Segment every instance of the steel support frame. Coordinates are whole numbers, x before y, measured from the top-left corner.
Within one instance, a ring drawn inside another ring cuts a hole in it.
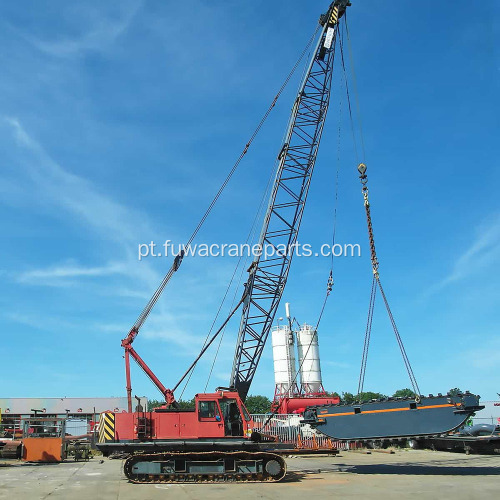
[[[128,412],[132,413],[132,393],[130,367],[130,357],[132,357],[162,394],[164,396],[166,404],[171,404],[175,402],[175,399],[173,393],[170,389],[166,388],[135,350],[132,346],[132,343],[137,335],[138,331],[134,328],[132,328],[127,337],[122,340],[122,346],[125,351],[125,356],[126,386],[127,396]]]
[[[268,246],[276,251],[272,256],[262,255],[256,258],[250,267],[244,295],[244,302],[230,384],[237,389],[241,398],[245,399],[256,370],[287,280],[318,150],[329,102],[337,26],[333,27],[325,24],[320,36],[312,59],[293,106],[286,136],[278,158],[279,163],[259,242],[262,247]],[[324,47],[326,33],[328,28],[335,28],[335,35],[330,49]]]

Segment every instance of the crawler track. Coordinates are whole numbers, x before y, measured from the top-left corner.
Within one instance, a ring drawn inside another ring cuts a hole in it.
[[[282,457],[273,453],[265,452],[189,452],[185,453],[171,452],[165,452],[146,454],[133,454],[125,461],[124,470],[126,476],[132,483],[206,483],[235,482],[277,482],[282,480],[286,473],[286,463]]]

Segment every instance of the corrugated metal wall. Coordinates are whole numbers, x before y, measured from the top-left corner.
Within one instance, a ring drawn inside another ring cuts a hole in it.
[[[3,415],[7,416],[8,414],[19,415],[28,415],[33,414],[32,409],[41,410],[44,414],[51,415],[66,415],[68,410],[71,415],[100,413],[106,411],[120,412],[127,411],[127,397],[112,397],[110,398],[0,398],[0,408]],[[147,397],[141,398],[141,405],[147,409]],[[135,398],[133,402],[134,408],[136,404]]]

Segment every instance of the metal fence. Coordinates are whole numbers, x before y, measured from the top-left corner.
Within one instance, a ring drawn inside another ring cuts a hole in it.
[[[77,418],[68,418],[66,422],[66,436],[76,436],[85,435],[90,433],[90,424],[87,419]]]
[[[28,417],[21,418],[18,416],[8,416],[2,415],[2,420],[0,423],[0,437],[22,437],[24,421],[28,420]],[[91,426],[88,419],[77,417],[70,417],[66,419],[66,429],[65,431],[67,436],[75,436],[87,434],[91,432]],[[29,417],[30,420],[36,420],[36,417]],[[42,421],[45,418],[40,415],[39,417]]]
[[[269,420],[269,415],[263,414],[253,414],[252,418],[255,424],[254,429],[258,432],[276,437],[279,442],[294,445],[295,450],[303,450],[307,449],[316,450],[348,450],[352,448],[357,447],[357,443],[333,440],[319,432],[308,424],[301,423],[302,416],[294,414],[274,415]]]
[[[476,417],[472,417],[473,425],[480,424],[491,424],[495,425],[500,426],[500,418],[492,416],[490,417],[486,417],[480,418]]]
[[[22,426],[21,419],[17,417],[7,417],[3,416],[3,418],[0,424],[0,438],[9,439],[13,439],[22,437]]]

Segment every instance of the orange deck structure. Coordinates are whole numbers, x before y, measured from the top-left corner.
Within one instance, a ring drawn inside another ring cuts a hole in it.
[[[64,445],[65,427],[66,419],[62,418],[41,418],[36,416],[31,418],[23,420],[23,447],[22,460],[32,462],[62,462],[65,457],[65,449]]]
[[[23,439],[23,455],[22,457],[24,461],[35,462],[62,462],[64,459],[63,437],[29,437]]]

